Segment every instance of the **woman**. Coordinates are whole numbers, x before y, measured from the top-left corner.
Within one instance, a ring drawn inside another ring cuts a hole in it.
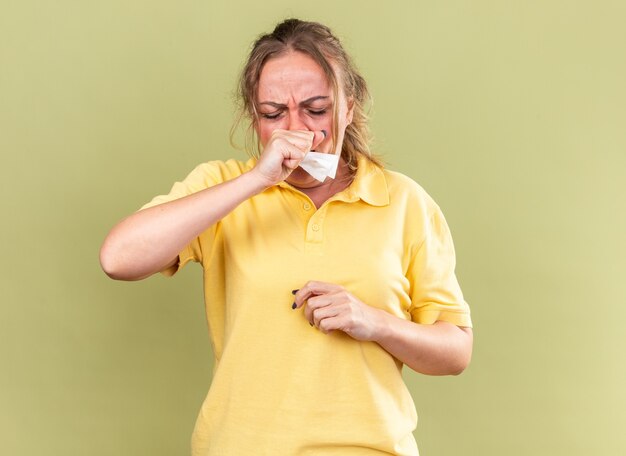
[[[459,374],[469,363],[472,346],[471,318],[454,273],[455,259],[451,236],[441,210],[419,185],[401,174],[385,170],[369,152],[367,122],[363,107],[368,98],[367,86],[330,30],[321,24],[288,19],[255,42],[239,82],[243,116],[247,116],[262,152],[248,161],[213,161],[199,165],[167,195],[158,196],[113,228],[102,246],[100,258],[104,271],[113,279],[138,280],[160,271],[169,277],[191,260],[203,265],[206,311],[215,358],[212,384],[198,416],[192,439],[193,455],[276,455],[419,454],[412,433],[417,421],[414,405],[400,374],[403,364],[421,373],[434,375]],[[336,175],[320,182],[299,166],[311,151],[338,156]]]

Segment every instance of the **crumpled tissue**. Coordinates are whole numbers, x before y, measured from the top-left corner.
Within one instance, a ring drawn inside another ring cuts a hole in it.
[[[323,182],[328,177],[335,178],[336,172],[338,166],[339,156],[335,154],[321,153],[309,151],[299,165],[303,169],[317,180]]]

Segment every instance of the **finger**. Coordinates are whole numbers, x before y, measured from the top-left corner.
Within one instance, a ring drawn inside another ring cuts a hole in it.
[[[283,168],[291,168],[291,170],[295,169],[303,158],[305,154],[285,138],[279,138],[274,141],[274,146],[265,150],[262,157],[262,163],[264,163],[273,169],[279,171]]]
[[[299,290],[295,295],[295,302],[297,307],[301,307],[307,299],[312,296],[321,295],[325,294],[339,291],[344,289],[340,285],[329,283],[317,281],[309,281],[302,287]]]
[[[314,311],[324,307],[329,306],[334,302],[334,294],[327,294],[325,295],[316,295],[311,297],[306,301],[306,305],[304,309],[304,314],[306,319],[311,323],[313,323],[313,313]]]
[[[274,149],[278,150],[286,157],[292,154],[300,155],[303,154],[309,150],[307,141],[304,139],[295,137],[277,136],[271,140]]]
[[[282,139],[291,143],[303,151],[309,151],[314,140],[315,136],[314,131],[304,130],[274,130],[272,133],[272,140]]]
[[[272,135],[291,137],[297,137],[303,139],[313,139],[315,131],[303,129],[301,130],[294,130],[276,129],[272,131]]]
[[[298,167],[300,163],[304,158],[307,153],[302,151],[295,147],[289,147],[285,149],[283,156],[283,160],[282,165],[292,170]]]
[[[315,133],[311,147],[311,150],[316,150],[317,148],[321,143],[321,142],[325,140],[327,135],[326,130],[322,130],[318,131],[314,131],[314,135]]]
[[[315,131],[305,130],[274,130],[273,135],[275,134],[278,136],[287,138],[295,144],[301,145],[306,151],[311,150],[317,150],[318,146],[325,140],[328,135],[326,130],[319,130]]]
[[[323,320],[328,318],[337,316],[341,313],[341,309],[337,306],[328,306],[316,309],[312,313],[312,321],[309,321],[315,326],[319,328],[320,324]]]
[[[319,324],[318,329],[325,334],[328,334],[335,330],[343,330],[343,319],[341,315],[336,315],[336,316],[325,318],[321,320]]]

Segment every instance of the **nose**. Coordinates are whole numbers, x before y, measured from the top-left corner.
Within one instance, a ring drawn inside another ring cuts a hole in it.
[[[310,130],[309,127],[305,124],[301,118],[300,114],[297,112],[290,112],[289,114],[289,118],[288,129],[291,130]]]

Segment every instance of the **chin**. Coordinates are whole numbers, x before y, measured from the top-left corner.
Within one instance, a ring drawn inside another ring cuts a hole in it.
[[[314,186],[319,185],[319,182],[304,170],[299,167],[292,172],[286,180],[289,184],[298,187],[310,187]]]

